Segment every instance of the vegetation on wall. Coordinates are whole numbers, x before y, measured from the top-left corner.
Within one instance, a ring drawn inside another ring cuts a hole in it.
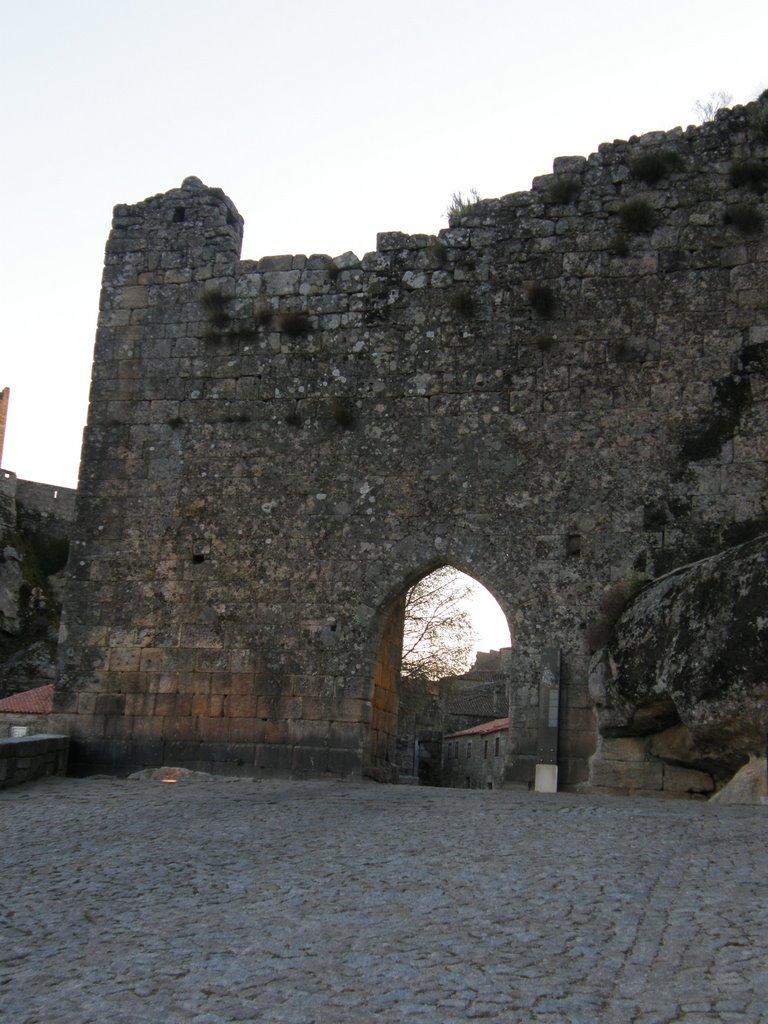
[[[289,312],[280,313],[278,320],[278,327],[281,332],[291,337],[297,337],[307,333],[312,329],[312,324],[308,316],[301,312]]]
[[[37,529],[19,529],[5,534],[0,540],[0,585],[5,591],[3,603],[4,613],[0,618],[0,696],[26,688],[28,683],[23,660],[28,652],[44,650],[50,665],[54,663],[61,608],[52,588],[50,578],[63,570],[67,562],[69,551],[69,539]],[[5,615],[14,607],[18,614],[17,619],[6,619]],[[14,683],[18,672],[18,683]]]
[[[730,174],[730,182],[734,188],[746,187],[761,195],[768,187],[768,162],[752,159],[746,160],[736,161],[731,165]]]
[[[741,234],[747,236],[755,236],[762,232],[764,221],[762,213],[756,206],[744,204],[736,204],[726,208],[723,215],[723,225],[734,227]]]
[[[565,175],[556,178],[550,185],[547,193],[547,197],[550,202],[554,204],[566,204],[574,201],[581,191],[581,184],[578,178]]]
[[[208,313],[209,323],[213,327],[221,330],[228,326],[231,318],[228,311],[228,307],[230,299],[222,290],[215,288],[204,290],[201,301]]]
[[[768,90],[765,90],[759,97],[757,102],[750,112],[749,121],[749,126],[757,142],[768,143]]]
[[[442,267],[446,265],[448,253],[447,247],[440,239],[435,239],[430,246],[432,256],[437,266]]]
[[[452,293],[450,300],[450,306],[456,313],[465,318],[469,319],[474,315],[475,309],[475,301],[470,291],[464,287]]]
[[[680,170],[682,166],[682,159],[676,151],[668,149],[659,150],[645,153],[633,160],[630,166],[633,175],[641,181],[651,186],[656,184],[671,172],[676,170]]]
[[[619,217],[624,230],[635,233],[646,233],[652,231],[657,222],[656,213],[646,200],[639,198],[635,198],[627,201],[619,210]]]
[[[472,188],[466,198],[459,192],[454,192],[446,210],[448,222],[450,227],[456,227],[461,219],[472,211],[472,210],[480,201],[480,196],[476,189]]]
[[[697,462],[716,457],[720,452],[724,443],[732,438],[739,424],[743,412],[751,405],[752,395],[749,379],[738,374],[732,374],[712,383],[713,399],[712,409],[702,413],[697,423],[683,433],[680,448],[680,454],[684,462]]]
[[[529,304],[536,314],[542,317],[549,317],[553,315],[555,304],[555,296],[553,290],[547,285],[537,282],[531,282],[526,287],[526,296]]]
[[[345,430],[351,430],[355,429],[357,422],[356,410],[350,399],[339,397],[335,397],[331,404],[331,412],[334,422],[340,427]]]
[[[618,582],[608,587],[604,591],[600,601],[598,615],[589,623],[586,633],[586,640],[589,650],[593,652],[608,645],[613,634],[616,625],[621,616],[635,596],[648,585],[648,580],[642,577],[636,577],[630,580]]]

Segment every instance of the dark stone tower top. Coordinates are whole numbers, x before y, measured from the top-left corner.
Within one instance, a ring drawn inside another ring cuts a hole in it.
[[[147,273],[167,283],[179,283],[173,273],[169,279],[162,272],[209,264],[218,256],[230,266],[232,261],[239,259],[242,244],[243,220],[232,202],[221,189],[207,187],[196,176],[185,178],[180,188],[154,196],[134,205],[117,204],[113,212],[112,232],[106,248],[106,272],[112,269],[120,275],[120,285],[129,283],[125,275],[132,270],[137,276]]]

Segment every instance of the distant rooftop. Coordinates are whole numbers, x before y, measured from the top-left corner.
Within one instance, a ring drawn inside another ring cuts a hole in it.
[[[509,729],[510,720],[508,716],[507,718],[496,719],[485,723],[450,734],[445,738],[448,739],[474,735],[484,735],[495,732],[506,731]]]
[[[0,700],[0,713],[35,714],[50,714],[53,709],[53,699],[54,685],[51,683],[10,696]]]

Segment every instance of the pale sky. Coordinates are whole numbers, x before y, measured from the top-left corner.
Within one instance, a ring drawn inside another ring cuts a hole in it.
[[[746,103],[768,86],[768,5],[752,0],[649,0],[639,5],[606,0],[325,0],[77,0],[0,0],[0,180],[4,205],[0,235],[1,385],[12,388],[3,466],[22,478],[75,487],[88,392],[102,262],[113,207],[177,187],[190,174],[225,190],[245,218],[244,259],[286,253],[373,251],[377,231],[436,232],[446,225],[445,210],[455,190],[493,197],[529,188],[533,176],[550,172],[555,156],[592,153],[604,141],[696,122],[694,104],[720,89]]]

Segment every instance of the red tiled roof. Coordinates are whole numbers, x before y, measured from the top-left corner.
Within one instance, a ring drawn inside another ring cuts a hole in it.
[[[445,738],[449,739],[473,735],[482,735],[499,731],[505,731],[509,729],[510,720],[508,716],[507,718],[496,719],[485,723],[450,734]]]
[[[0,700],[0,712],[27,714],[50,714],[53,709],[53,701],[54,685],[51,683],[10,696]]]

